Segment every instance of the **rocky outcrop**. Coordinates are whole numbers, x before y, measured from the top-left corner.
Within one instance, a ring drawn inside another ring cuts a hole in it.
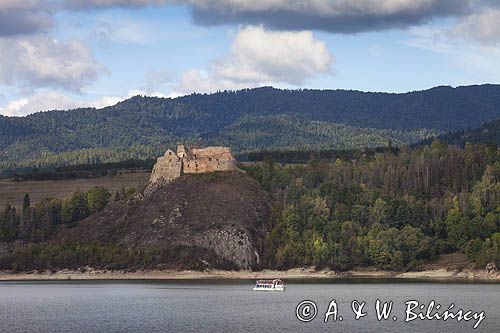
[[[98,241],[116,243],[133,249],[164,248],[168,250],[180,247],[190,248],[196,255],[189,260],[202,261],[206,267],[255,269],[259,264],[259,257],[262,251],[263,241],[267,232],[270,218],[270,199],[268,193],[264,191],[256,181],[244,173],[234,171],[232,172],[186,175],[169,182],[163,180],[149,185],[146,190],[127,201],[121,201],[108,206],[104,212],[97,216],[93,216],[83,222],[76,228],[66,231],[73,234],[68,237],[76,237],[84,241]]]
[[[493,262],[491,262],[486,265],[486,269],[488,273],[497,271],[497,268],[495,263]]]

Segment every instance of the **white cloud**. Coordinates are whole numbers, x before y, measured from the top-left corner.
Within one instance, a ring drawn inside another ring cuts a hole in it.
[[[215,63],[216,70],[221,76],[235,81],[252,82],[263,82],[267,81],[284,82],[296,85],[300,85],[307,79],[321,73],[325,74],[330,72],[330,68],[333,58],[324,42],[316,40],[311,32],[272,32],[266,31],[261,27],[247,27],[238,33],[233,43],[229,61],[222,60]]]
[[[40,111],[55,110],[61,110],[75,108],[80,105],[70,97],[57,91],[45,91],[43,92],[39,92],[29,97],[20,98],[20,99],[9,102],[6,106],[0,109],[0,114],[7,116],[24,116],[28,114]]]
[[[500,42],[500,10],[488,8],[481,12],[470,15],[460,20],[456,26],[451,29],[451,34],[455,37],[464,38],[483,43],[491,43],[495,44]]]
[[[455,35],[450,33],[449,28],[415,28],[410,31],[413,37],[404,43],[409,46],[429,51],[447,56],[460,70],[464,70],[475,76],[481,76],[483,80],[495,82],[500,74],[500,47],[494,45],[482,43],[476,40],[471,41],[469,40],[457,39]]]
[[[234,38],[230,54],[215,60],[210,64],[207,71],[192,69],[185,72],[182,76],[179,86],[175,88],[176,94],[195,92],[213,92],[219,90],[236,89],[265,84],[272,84],[281,83],[299,86],[319,74],[330,74],[334,57],[329,51],[327,45],[323,42],[315,39],[311,32],[277,32],[267,31],[260,27],[247,27],[240,30]]]
[[[97,62],[89,48],[82,43],[74,40],[64,42],[54,39],[47,35],[33,35],[35,36],[13,38],[13,37],[0,39],[0,51],[2,55],[0,59],[0,84],[21,86],[26,88],[57,87],[75,91],[92,82],[105,70],[104,66]]]

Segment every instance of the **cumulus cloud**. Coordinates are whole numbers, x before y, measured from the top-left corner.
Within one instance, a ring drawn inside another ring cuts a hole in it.
[[[229,61],[224,60],[215,62],[215,70],[223,77],[233,80],[256,82],[274,81],[300,85],[307,79],[321,73],[329,73],[333,58],[324,42],[316,40],[311,32],[269,32],[260,27],[247,27],[238,33],[233,43]]]
[[[312,32],[282,32],[268,31],[261,27],[247,27],[240,30],[234,39],[230,54],[215,60],[211,63],[206,71],[192,69],[185,72],[176,93],[203,92],[210,92],[227,89],[235,89],[272,83],[282,83],[294,85],[301,85],[309,79],[317,75],[331,73],[331,66],[335,58],[329,51],[325,43],[314,38]]]
[[[99,64],[88,47],[77,41],[62,42],[44,34],[38,35],[14,38],[0,38],[0,49],[2,53],[0,60],[0,84],[9,85],[15,85],[27,88],[46,87],[58,87],[70,90],[77,91],[82,87],[95,80],[104,69],[103,65]]]
[[[49,110],[59,110],[75,108],[79,106],[77,102],[69,96],[56,91],[47,91],[43,92],[39,92],[31,96],[22,98],[9,102],[7,105],[0,109],[0,114],[7,116],[24,116],[35,112]]]

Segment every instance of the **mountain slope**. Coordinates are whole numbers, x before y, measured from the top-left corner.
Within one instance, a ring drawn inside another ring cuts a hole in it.
[[[42,112],[21,118],[0,117],[0,165],[44,165],[62,163],[100,162],[133,157],[146,158],[156,156],[164,146],[173,146],[179,141],[202,138],[205,144],[224,144],[233,146],[236,152],[278,148],[311,149],[347,149],[383,145],[390,140],[396,143],[407,143],[416,142],[443,131],[453,131],[478,126],[484,122],[500,118],[500,85],[483,85],[456,88],[439,87],[424,91],[401,94],[376,93],[339,90],[281,90],[267,87],[206,95],[197,94],[171,99],[166,99],[137,96],[107,108],[97,110],[88,108],[65,111]],[[67,154],[62,158],[57,154]]]

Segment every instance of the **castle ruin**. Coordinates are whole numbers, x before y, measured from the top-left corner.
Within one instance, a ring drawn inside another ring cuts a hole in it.
[[[230,148],[226,147],[212,147],[188,149],[184,144],[178,144],[176,153],[168,149],[163,156],[158,158],[151,175],[150,182],[156,182],[162,178],[168,181],[174,180],[184,174],[199,173],[204,173],[218,171],[223,171],[238,170],[236,160],[232,154]]]

